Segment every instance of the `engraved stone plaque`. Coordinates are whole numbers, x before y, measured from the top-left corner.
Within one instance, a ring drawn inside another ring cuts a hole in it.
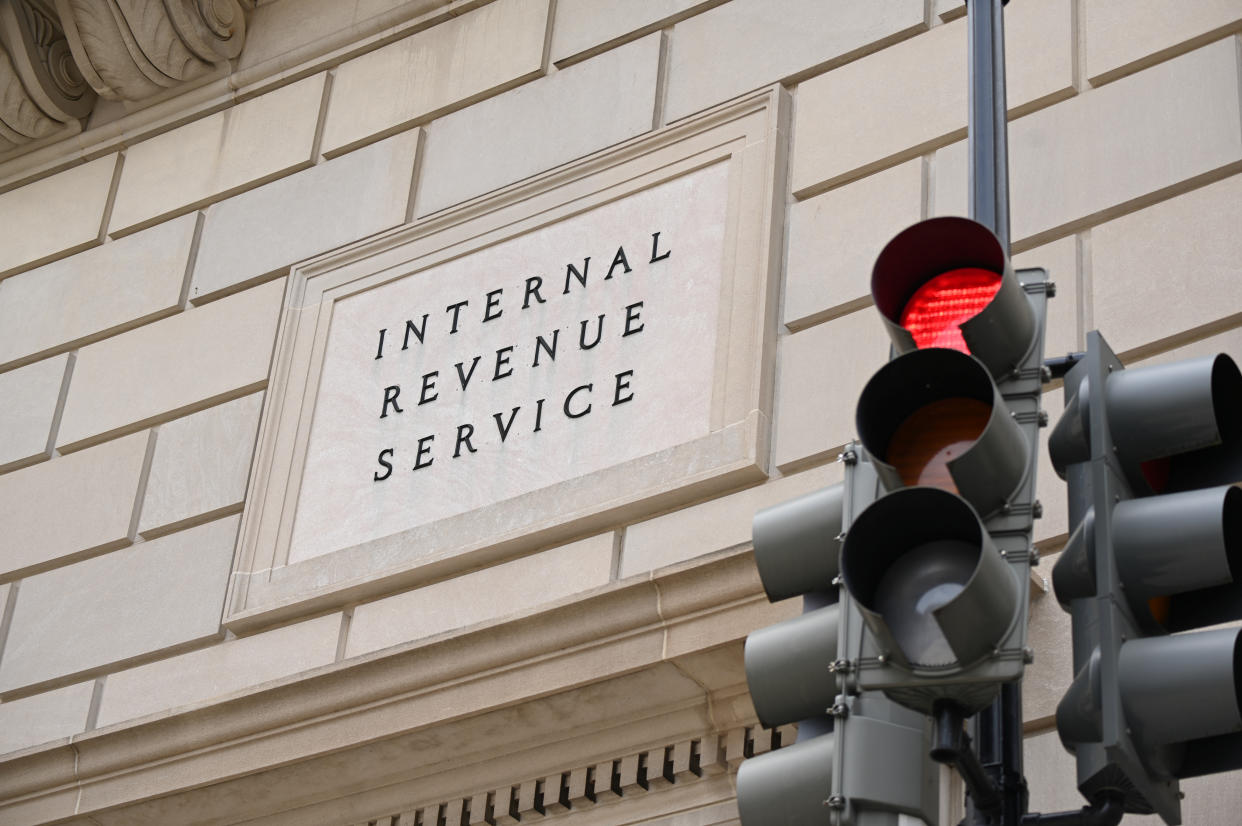
[[[771,378],[779,168],[776,142],[783,92],[773,89],[294,268],[289,283],[225,621],[235,628],[382,593],[628,523],[711,493],[762,479],[766,473]]]
[[[728,177],[727,165],[716,164],[556,224],[339,301],[334,309],[302,483],[296,507],[289,561],[295,562],[499,502],[704,436],[709,429]]]

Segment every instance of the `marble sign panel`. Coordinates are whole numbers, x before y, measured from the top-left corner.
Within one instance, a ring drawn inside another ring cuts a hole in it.
[[[705,436],[709,431],[728,181],[728,165],[718,163],[553,225],[341,300],[334,309],[289,551],[291,563],[487,506]]]
[[[668,508],[764,478],[767,471],[781,197],[783,90],[773,88],[293,268],[289,282],[225,619],[236,630],[392,591],[641,519]]]

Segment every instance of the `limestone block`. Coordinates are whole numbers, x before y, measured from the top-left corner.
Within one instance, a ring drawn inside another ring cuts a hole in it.
[[[336,69],[323,139],[323,152],[330,155],[386,135],[451,108],[463,106],[538,75],[541,71],[549,0],[497,0],[474,11],[415,34],[342,64]]]
[[[965,0],[934,0],[933,7],[934,13],[938,15],[942,20],[949,20],[961,15],[965,15],[966,7]]]
[[[1027,736],[1024,741],[1024,769],[1030,790],[1030,811],[1050,812],[1077,810],[1087,804],[1078,791],[1074,758],[1063,747],[1055,729],[1033,736]],[[1159,818],[1137,818],[1130,815],[1126,820],[1127,826],[1151,819],[1159,822]],[[1062,643],[1067,646],[1069,641],[1065,639]]]
[[[898,232],[920,219],[922,206],[922,160],[916,159],[804,201],[794,203],[790,209],[783,321],[792,329],[799,329],[822,319],[860,308],[870,301],[870,277],[875,258],[886,243]]]
[[[417,211],[422,216],[648,131],[652,127],[661,36],[653,34],[437,120],[428,130],[417,200]]]
[[[238,70],[244,70],[290,53],[322,39],[340,35],[376,14],[404,4],[422,6],[424,10],[439,3],[410,3],[406,0],[359,0],[343,3],[338,0],[298,0],[296,12],[291,12],[288,4],[259,3],[248,17],[245,47],[237,59]]]
[[[839,482],[843,477],[843,464],[833,463],[674,512],[629,526],[626,530],[619,576],[623,578],[680,562],[715,551],[747,544],[751,541],[752,520],[756,512],[769,506]]]
[[[29,571],[127,543],[148,439],[147,433],[138,433],[74,454],[0,476],[0,535],[5,538],[0,550],[0,574],[7,579]]]
[[[346,29],[357,21],[356,3],[341,3],[334,0],[301,0],[297,14],[289,14],[289,7],[282,4],[260,3],[248,16],[246,45],[237,59],[238,69],[244,69],[263,63],[321,38]]]
[[[109,155],[34,182],[0,195],[0,227],[4,227],[4,243],[0,245],[0,278],[8,274],[96,244],[101,236],[101,226],[116,164],[116,155]]]
[[[362,604],[355,609],[346,646],[346,656],[351,657],[390,646],[514,614],[609,582],[613,553],[614,536],[611,532],[575,542],[373,602]]]
[[[669,57],[666,119],[672,121],[767,84],[813,71],[819,67],[887,44],[924,28],[924,3],[919,0],[894,0],[882,3],[855,3],[839,0],[734,0],[675,25]]]
[[[798,88],[792,162],[793,191],[835,184],[965,135],[967,116],[967,21],[963,18],[804,82]],[[1023,111],[1073,92],[1073,40],[1071,34],[1071,0],[1050,0],[1014,5],[1006,11],[1007,92],[1009,109]]]
[[[1086,73],[1090,82],[1097,85],[1165,58],[1170,54],[1220,38],[1228,30],[1237,30],[1242,22],[1242,7],[1234,0],[1198,0],[1191,4],[1174,0],[1087,0],[1083,5],[1083,23],[1086,47]]]
[[[260,389],[266,380],[284,287],[283,278],[88,346],[79,351],[57,439],[62,449],[105,438],[108,434],[133,429],[163,417],[171,417],[220,399]]]
[[[137,530],[145,536],[156,530],[165,531],[169,526],[241,505],[244,496],[250,463],[253,453],[263,395],[259,392],[162,425],[158,432]]]
[[[832,450],[853,438],[856,434],[855,413],[857,398],[867,380],[887,359],[889,340],[876,311],[869,305],[860,310],[781,339],[778,361],[774,458],[779,467],[826,458]]]
[[[1192,342],[1187,344],[1140,360],[1131,358],[1127,366],[1137,366],[1166,363],[1222,353],[1227,353],[1237,364],[1242,365],[1242,327],[1235,327],[1222,333]]]
[[[1234,41],[1221,41],[1011,122],[1009,140],[1012,240],[1038,243],[1076,226],[1108,219],[1131,209],[1132,202],[1242,159],[1242,135],[1239,112],[1239,85]],[[967,154],[964,140],[935,153],[935,214],[965,214],[967,195]]]
[[[114,237],[149,225],[166,216],[186,212],[213,200],[310,165],[325,77],[320,73],[146,140],[127,149],[109,229]]]
[[[85,728],[94,686],[94,681],[88,681],[13,701],[0,703],[0,755],[82,732]]]
[[[1233,822],[1242,808],[1242,788],[1237,782],[1237,774],[1222,774],[1195,778],[1182,782],[1181,789],[1186,796],[1182,803],[1183,823],[1222,824]],[[1136,818],[1130,817],[1137,822],[1148,821],[1154,826],[1158,826],[1163,822],[1157,817]]]
[[[197,218],[188,215],[0,282],[0,364],[23,361],[95,339],[175,311],[179,303]]]
[[[1041,267],[1048,271],[1049,277],[1056,285],[1056,295],[1048,301],[1048,315],[1045,336],[1045,357],[1052,357],[1083,350],[1085,343],[1079,332],[1079,283],[1077,241],[1072,235],[1013,256],[1013,266],[1018,269],[1029,267]]]
[[[197,301],[228,291],[299,261],[401,223],[405,217],[419,136],[415,129],[215,204],[208,210],[190,292],[191,300]],[[256,226],[264,227],[261,233],[253,232]]]
[[[160,711],[205,701],[332,663],[335,657],[342,615],[335,613],[165,659],[108,675],[96,724],[100,727]]]
[[[1028,630],[1028,643],[1035,653],[1034,662],[1026,667],[1023,682],[1023,718],[1028,724],[1037,721],[1052,725],[1056,708],[1074,676],[1070,638],[1070,614],[1062,609],[1053,591],[1038,593],[1034,593],[1030,603]],[[1034,572],[1051,583],[1052,570],[1059,555],[1042,557]]]
[[[0,670],[0,691],[8,691],[64,677],[217,636],[239,517],[233,516],[30,577],[22,582]]]
[[[721,0],[647,0],[641,3],[617,3],[610,0],[557,0],[551,47],[551,60],[557,64],[596,53],[637,32],[645,33],[662,26],[667,26],[670,21],[694,14],[719,3]]]
[[[1237,175],[1100,225],[1091,230],[1092,306],[1095,325],[1119,354],[1229,316],[1242,311],[1242,288],[1238,263],[1242,258],[1242,237],[1236,229],[1242,224],[1242,175]]]
[[[49,438],[69,356],[63,355],[0,374],[0,470],[40,457],[46,456]]]

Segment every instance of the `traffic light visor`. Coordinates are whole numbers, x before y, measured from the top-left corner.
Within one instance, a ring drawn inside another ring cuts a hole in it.
[[[744,650],[744,661],[749,689],[759,720],[764,726],[773,727],[824,714],[831,705],[837,690],[835,681],[826,678],[826,669],[837,657],[840,608],[834,603],[777,624],[756,630],[747,637]]]
[[[1219,354],[1180,361],[1126,369],[1109,375],[1106,385],[1109,430],[1122,466],[1132,486],[1143,492],[1169,493],[1242,481],[1242,374],[1230,356]]]
[[[825,803],[832,793],[832,779],[835,750],[834,734],[828,734],[742,761],[737,774],[737,803],[741,826],[768,826],[772,824],[786,824],[790,826],[815,826],[824,822]]]
[[[907,228],[888,243],[878,257],[872,275],[872,296],[898,352],[944,346],[976,356],[996,378],[1011,371],[1021,362],[1033,343],[1035,328],[1034,313],[998,239],[988,228],[968,218],[944,217],[924,221]]]
[[[979,512],[988,515],[1002,507],[1024,479],[1029,459],[1027,442],[984,365],[969,355],[942,347],[909,353],[888,363],[871,378],[860,396],[855,419],[859,437],[887,488],[927,485],[958,493]]]
[[[974,510],[960,498],[937,488],[917,487],[899,490],[878,500],[859,516],[847,534],[842,554],[842,574],[846,588],[857,603],[874,635],[896,656],[916,669],[970,665],[989,653],[1008,632],[1017,608],[1018,588],[1008,564],[997,551]]]
[[[834,591],[832,580],[836,577],[842,524],[844,485],[837,484],[767,508],[758,512],[753,519],[752,530],[756,567],[769,600],[776,601],[815,591]]]

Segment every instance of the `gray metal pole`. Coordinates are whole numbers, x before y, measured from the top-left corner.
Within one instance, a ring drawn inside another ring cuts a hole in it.
[[[968,0],[968,19],[969,115],[968,128],[970,217],[993,230],[1007,255],[1010,248],[1010,234],[1003,9],[1006,0]],[[1023,775],[1021,689],[1020,683],[1002,686],[1001,697],[975,718],[975,731],[980,761],[1001,791],[1003,800],[1000,812],[990,813],[970,805],[967,820],[975,824],[998,823],[1002,826],[1019,826],[1027,805],[1026,783]]]
[[[1008,253],[1010,242],[1003,6],[1006,0],[977,0],[968,3],[969,118],[968,131],[970,201],[969,216],[995,232]]]

